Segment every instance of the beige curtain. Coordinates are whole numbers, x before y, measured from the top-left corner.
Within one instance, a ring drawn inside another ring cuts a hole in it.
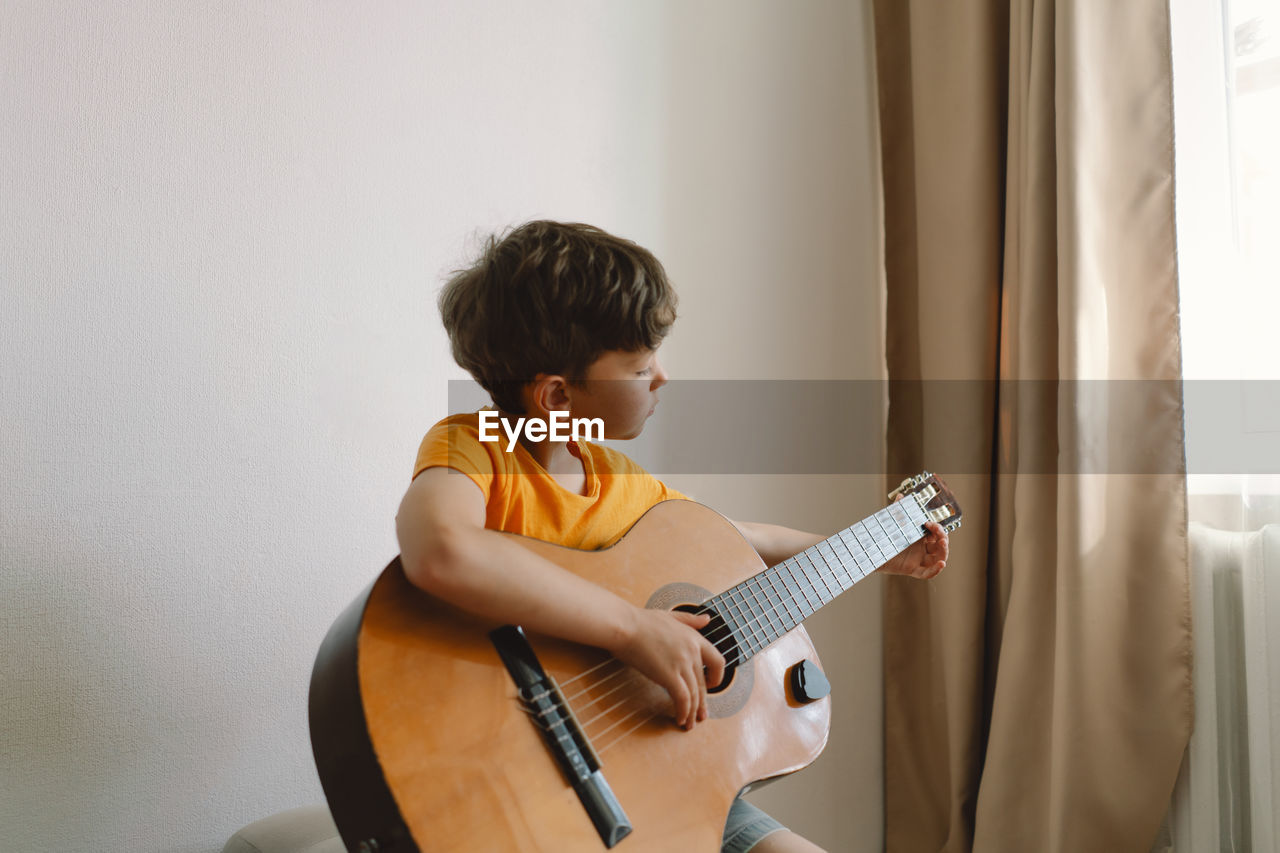
[[[928,584],[894,577],[885,586],[886,843],[888,851],[1148,851],[1158,834],[1191,728],[1190,639],[1174,227],[1169,22],[1165,0],[874,0],[884,191],[890,470],[896,478],[928,466],[945,477],[966,511],[947,572]]]

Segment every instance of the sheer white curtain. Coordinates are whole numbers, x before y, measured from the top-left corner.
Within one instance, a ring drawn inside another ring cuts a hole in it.
[[[1280,301],[1280,0],[1172,0],[1174,52],[1179,253],[1186,410],[1191,560],[1195,653],[1196,725],[1157,851],[1280,851],[1280,475],[1280,352],[1276,346]]]

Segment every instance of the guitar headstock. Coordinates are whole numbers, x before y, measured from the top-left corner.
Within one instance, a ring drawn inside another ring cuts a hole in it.
[[[891,501],[899,497],[915,499],[929,517],[940,524],[948,533],[953,531],[961,526],[962,511],[953,494],[937,475],[925,471],[918,475],[906,479],[888,496]]]

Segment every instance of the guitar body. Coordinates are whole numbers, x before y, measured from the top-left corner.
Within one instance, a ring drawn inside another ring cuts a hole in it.
[[[490,625],[409,585],[396,559],[334,625],[321,649],[313,674],[310,707],[313,746],[326,796],[348,849],[381,851],[504,851],[572,853],[607,849],[536,725],[489,637]],[[727,687],[707,697],[710,718],[687,733],[674,725],[666,692],[600,650],[530,633],[529,642],[546,672],[556,680],[600,759],[600,769],[633,827],[617,846],[620,851],[718,851],[725,817],[736,794],[752,782],[792,772],[814,761],[827,742],[830,697],[802,704],[787,684],[791,666],[818,658],[803,627],[796,627],[736,668]],[[765,569],[755,551],[726,519],[698,503],[671,500],[651,508],[616,545],[598,552],[580,551],[519,537],[521,545],[641,606],[667,608],[697,604]]]

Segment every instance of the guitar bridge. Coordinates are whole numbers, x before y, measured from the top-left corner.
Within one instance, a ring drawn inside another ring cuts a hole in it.
[[[557,684],[543,669],[521,627],[507,625],[490,632],[489,636],[517,688],[522,703],[541,732],[545,742],[586,811],[606,847],[611,848],[632,832],[630,821],[604,778],[598,757],[568,706]]]

